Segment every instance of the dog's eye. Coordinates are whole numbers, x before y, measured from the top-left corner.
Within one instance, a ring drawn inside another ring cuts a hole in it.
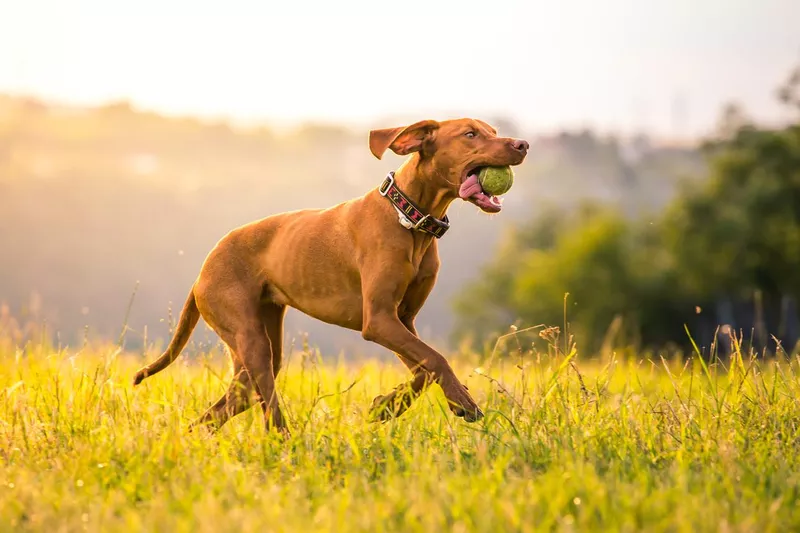
[[[474,138],[476,135],[474,131],[469,131],[465,133],[465,136],[468,138]]]

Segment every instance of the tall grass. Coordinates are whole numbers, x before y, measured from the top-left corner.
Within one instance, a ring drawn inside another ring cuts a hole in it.
[[[738,347],[731,361],[705,363],[697,356],[687,361],[611,356],[601,361],[583,361],[578,350],[549,329],[542,332],[548,350],[509,357],[488,356],[479,369],[462,358],[456,369],[486,413],[485,420],[470,425],[451,415],[437,386],[431,387],[404,416],[381,425],[366,422],[371,399],[409,378],[400,364],[322,362],[310,350],[293,353],[279,379],[281,401],[293,434],[287,442],[264,431],[258,408],[233,419],[218,435],[186,431],[187,425],[223,393],[230,375],[227,360],[215,349],[196,362],[183,359],[134,390],[129,383],[141,357],[121,353],[117,346],[62,350],[30,345],[23,349],[0,342],[0,526],[3,531],[293,531],[749,531],[786,531],[799,528],[800,438],[800,361],[783,354],[768,362]]]

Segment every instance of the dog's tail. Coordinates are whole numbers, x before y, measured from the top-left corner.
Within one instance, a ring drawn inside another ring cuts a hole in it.
[[[187,343],[189,338],[199,319],[200,315],[196,302],[193,288],[188,297],[181,312],[175,332],[173,337],[165,352],[157,359],[137,372],[134,378],[133,385],[135,386],[141,383],[144,379],[161,371],[173,362],[178,356]]]

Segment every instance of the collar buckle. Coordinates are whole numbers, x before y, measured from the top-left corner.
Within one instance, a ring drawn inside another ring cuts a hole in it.
[[[394,184],[394,178],[393,173],[390,172],[380,186],[378,191],[381,196],[386,197],[389,191]]]

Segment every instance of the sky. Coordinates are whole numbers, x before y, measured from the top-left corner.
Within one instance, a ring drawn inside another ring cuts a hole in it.
[[[144,109],[166,113],[288,125],[309,121],[370,125],[387,117],[438,118],[466,115],[487,119],[504,116],[533,131],[581,127],[625,133],[643,131],[676,137],[699,136],[713,127],[723,104],[735,100],[760,120],[779,120],[782,112],[774,97],[775,88],[800,60],[800,0],[480,0],[329,1],[207,0],[0,0],[0,92],[31,95],[87,106],[125,98]]]

